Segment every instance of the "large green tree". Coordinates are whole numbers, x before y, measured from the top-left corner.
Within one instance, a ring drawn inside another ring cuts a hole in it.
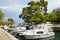
[[[42,12],[44,12],[45,15],[47,12],[47,1],[42,0],[44,1],[41,0],[38,2],[32,1],[28,3],[29,7],[27,7],[23,8],[22,13],[23,14],[19,15],[19,18],[21,18],[26,22],[34,22],[38,23],[42,22],[43,17],[42,14],[43,16]],[[43,3],[44,2],[44,5]]]
[[[29,7],[24,7],[22,11],[22,14],[18,16],[20,17],[18,18],[22,18],[24,21],[29,23],[30,22],[40,23],[44,22],[44,23],[48,21],[49,22],[51,22],[55,20],[56,19],[56,15],[53,13],[47,13],[47,8],[48,2],[44,0],[42,0],[35,2],[36,1],[32,1],[28,3]]]

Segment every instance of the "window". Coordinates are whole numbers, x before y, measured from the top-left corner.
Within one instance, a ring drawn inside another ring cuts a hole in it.
[[[40,31],[38,32],[36,33],[38,34],[42,34],[44,32]]]

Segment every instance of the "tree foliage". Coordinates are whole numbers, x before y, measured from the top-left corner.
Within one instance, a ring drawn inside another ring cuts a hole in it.
[[[0,25],[3,24],[4,24],[4,14],[0,9]]]
[[[45,16],[47,13],[47,8],[48,2],[44,0],[40,0],[40,3],[41,11],[44,12]]]
[[[56,8],[51,12],[53,13],[57,16],[57,20],[56,18],[55,22],[60,23],[60,8]]]
[[[18,16],[20,17],[18,18],[22,18],[24,21],[29,23],[30,22],[40,23],[44,22],[44,23],[48,21],[49,22],[51,22],[55,20],[56,19],[56,15],[52,13],[48,14],[50,13],[47,13],[47,8],[48,2],[44,0],[42,0],[35,2],[36,1],[32,1],[28,3],[29,7],[24,7],[22,11],[22,14]]]
[[[14,21],[12,18],[10,18],[4,23],[7,25],[9,26],[7,27],[12,27],[10,28],[14,27],[15,22]]]
[[[7,24],[13,25],[14,24],[14,20],[11,18],[9,18],[7,22]]]
[[[11,18],[10,18],[7,20],[14,23],[14,20]]]
[[[0,25],[3,25],[8,24],[6,25],[10,24],[10,25],[14,24],[14,20],[11,18],[10,17],[6,23],[4,19],[4,17],[5,19],[4,14],[0,9]]]
[[[4,14],[0,9],[0,20],[3,20],[4,18]]]
[[[4,13],[0,10],[0,25],[11,25],[12,28],[12,25],[16,24],[15,23],[13,19],[11,18],[8,19],[8,21],[3,20],[5,19],[5,17]]]
[[[31,6],[23,8],[22,13],[19,17],[19,18],[22,17],[22,19],[26,22],[40,22],[42,17],[41,10],[40,12],[40,7],[37,2],[32,1],[27,4]]]

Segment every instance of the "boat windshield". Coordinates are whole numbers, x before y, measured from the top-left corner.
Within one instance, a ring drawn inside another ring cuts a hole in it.
[[[43,31],[39,31],[39,32],[36,33],[39,34],[43,33]]]

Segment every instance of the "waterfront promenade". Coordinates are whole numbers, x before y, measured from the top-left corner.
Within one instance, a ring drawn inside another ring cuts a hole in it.
[[[60,24],[56,24],[54,25],[52,26],[54,27],[60,27]]]
[[[0,40],[19,40],[17,39],[13,36],[4,30],[5,29],[0,28]]]
[[[60,30],[60,24],[55,24],[54,26],[53,24],[53,28],[52,26],[53,30]]]

